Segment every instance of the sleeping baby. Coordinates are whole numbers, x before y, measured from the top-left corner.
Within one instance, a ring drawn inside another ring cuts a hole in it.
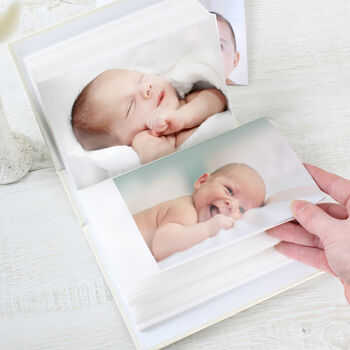
[[[191,247],[207,238],[214,236],[222,229],[227,229],[233,227],[236,220],[239,220],[246,211],[263,205],[265,197],[265,185],[260,175],[252,168],[244,164],[232,163],[219,168],[211,174],[205,173],[195,181],[192,194],[158,204],[153,207],[144,210],[134,215],[134,219],[143,237],[156,260],[159,261],[175,253]]]
[[[181,99],[171,84],[165,79],[160,76],[147,74],[141,72],[118,69],[112,69],[104,72],[91,81],[78,96],[73,105],[71,122],[76,137],[85,150],[95,150],[118,145],[132,146],[139,156],[142,164],[174,152],[186,139],[192,135],[201,123],[214,114],[224,111],[227,103],[225,97],[219,90],[212,88],[191,92]]]

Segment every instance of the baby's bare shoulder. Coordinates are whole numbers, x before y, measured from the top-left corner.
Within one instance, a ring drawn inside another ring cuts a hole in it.
[[[225,98],[222,92],[219,90],[215,88],[206,88],[208,89],[204,89],[188,93],[185,97],[185,102],[188,103],[190,102],[199,96],[201,96],[199,98],[207,99],[209,97],[216,97]]]
[[[188,93],[184,98],[185,103],[189,103],[190,102],[199,95],[201,91],[195,91]]]
[[[184,196],[173,200],[163,203],[162,202],[163,206],[159,212],[161,215],[159,224],[162,225],[168,223],[177,223],[186,226],[194,224],[197,222],[197,214],[194,206],[192,200],[192,196]]]

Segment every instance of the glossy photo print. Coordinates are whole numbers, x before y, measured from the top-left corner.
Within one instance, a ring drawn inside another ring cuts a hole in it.
[[[212,14],[213,12],[216,16],[221,49],[226,80],[227,85],[248,85],[248,72],[247,49],[245,11],[244,0],[233,0],[229,1],[223,0],[199,0]]]
[[[30,58],[27,63],[31,69],[43,107],[55,136],[60,153],[78,188],[85,187],[186,148],[238,126],[230,102],[224,75],[215,19],[198,1],[161,1],[83,33],[61,43],[59,51],[54,45],[39,57]],[[188,11],[181,20],[175,14],[184,8]],[[82,56],[81,49],[87,54]]]
[[[215,14],[217,18],[218,28],[224,68],[227,85],[248,85],[248,74],[247,51],[245,12],[244,0],[199,0],[209,11]],[[113,1],[111,0],[97,0],[97,5],[102,6]],[[136,0],[122,0],[131,3]],[[147,6],[147,1],[142,0]]]
[[[302,198],[316,201],[321,199],[319,190],[294,153],[283,139],[264,118],[254,122],[216,137],[201,144],[151,163],[114,179],[120,193],[125,201],[148,248],[161,268],[170,266],[258,233],[287,220],[291,219],[290,202],[293,198]]]

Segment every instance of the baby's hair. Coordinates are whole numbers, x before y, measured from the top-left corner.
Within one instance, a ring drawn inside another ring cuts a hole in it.
[[[255,169],[248,165],[243,163],[229,163],[217,169],[211,173],[209,174],[214,178],[229,171],[233,170],[236,168],[244,167],[251,170],[252,171],[257,175],[264,187],[265,195],[266,193],[266,188],[265,183],[261,176]],[[263,202],[261,206],[265,205],[264,204],[264,202]]]
[[[234,48],[235,53],[237,51],[237,47],[235,34],[232,26],[230,22],[224,17],[220,14],[216,12],[212,11],[209,12],[213,14],[216,16],[217,20],[223,22],[227,24],[231,32],[233,40]]]
[[[221,174],[234,169],[235,168],[241,167],[245,167],[250,169],[256,172],[256,170],[249,166],[245,164],[241,163],[229,163],[225,165],[220,167],[211,173],[210,174],[210,175],[215,176],[221,175]]]
[[[86,85],[76,98],[73,104],[71,112],[71,122],[73,129],[86,126],[86,124],[84,121],[88,108],[87,103],[89,92],[91,89],[92,84],[93,86],[93,81],[90,82],[90,83]]]
[[[96,79],[100,76],[98,76],[87,84],[78,95],[73,104],[71,112],[71,124],[75,135],[77,139],[83,148],[87,150],[94,150],[106,147],[106,145],[100,143],[104,139],[100,137],[106,133],[106,125],[103,123],[96,123],[95,118],[92,118],[91,113],[90,97],[96,83]]]

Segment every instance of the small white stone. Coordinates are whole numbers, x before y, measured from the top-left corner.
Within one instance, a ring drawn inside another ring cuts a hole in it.
[[[19,133],[12,132],[8,125],[6,117],[2,107],[1,97],[0,99],[0,184],[6,184],[14,182],[23,177],[31,168],[33,161],[33,147],[31,141],[25,136]]]
[[[10,142],[4,145],[0,145],[0,184],[8,184],[16,181],[23,177],[30,169],[32,165],[33,161],[33,147],[31,142],[29,138],[22,134],[18,133],[11,133],[11,136],[7,139],[12,139]]]

